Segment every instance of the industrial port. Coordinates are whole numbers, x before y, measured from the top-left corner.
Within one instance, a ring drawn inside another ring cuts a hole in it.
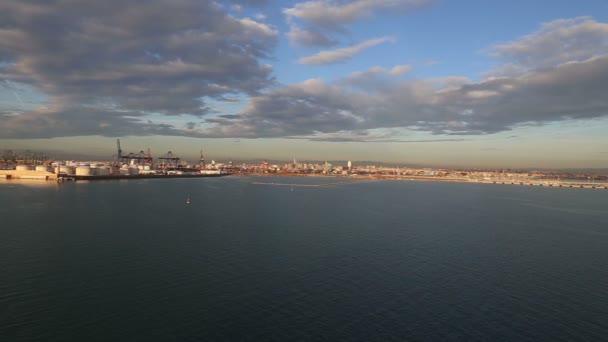
[[[188,163],[170,151],[154,159],[150,151],[135,153],[123,153],[121,146],[120,139],[117,139],[117,154],[113,161],[69,161],[51,160],[41,154],[27,153],[21,155],[9,153],[4,153],[0,170],[0,179],[28,179],[54,181],[101,180],[122,179],[164,178],[221,177],[233,172],[231,168],[218,165],[213,161],[206,163],[202,153],[198,163]]]
[[[581,188],[608,190],[608,175],[593,173],[580,173],[549,171],[515,170],[442,169],[379,165],[348,162],[297,162],[294,157],[293,162],[284,163],[263,161],[242,163],[206,161],[201,150],[199,160],[195,162],[187,162],[170,151],[155,158],[149,150],[135,153],[122,151],[120,140],[116,139],[116,152],[111,161],[69,161],[53,160],[41,154],[31,153],[16,154],[5,151],[0,157],[0,179],[29,179],[53,181],[109,180],[118,179],[217,177],[232,175],[311,177],[329,177],[348,178],[347,182],[359,180],[393,180],[428,181],[469,182],[525,186]],[[344,180],[336,181],[342,185]]]

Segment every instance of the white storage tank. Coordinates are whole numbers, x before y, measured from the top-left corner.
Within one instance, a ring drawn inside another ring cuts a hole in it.
[[[129,175],[129,168],[127,167],[121,167],[119,170],[120,175]]]
[[[53,169],[54,173],[58,173],[58,172],[70,175],[74,175],[75,173],[75,168],[77,167],[70,165],[60,165],[56,167]]]
[[[31,165],[17,165],[16,167],[16,171],[30,171],[34,169]]]
[[[79,176],[89,176],[93,175],[90,167],[88,166],[81,165],[81,166],[76,167],[76,175]]]
[[[43,165],[37,165],[35,168],[36,171],[40,171],[47,172],[49,171],[48,167]]]

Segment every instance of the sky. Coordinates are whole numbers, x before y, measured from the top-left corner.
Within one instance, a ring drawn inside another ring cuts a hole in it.
[[[110,159],[116,154],[116,139],[120,139],[125,153],[149,149],[157,157],[169,151],[185,159],[196,160],[203,149],[206,159],[345,160],[452,167],[518,168],[608,168],[608,3],[604,0],[563,1],[385,0],[331,0],[287,1],[259,0],[208,1],[202,0],[108,0],[95,2],[75,0],[4,0],[0,2],[0,149],[44,151],[55,157]]]

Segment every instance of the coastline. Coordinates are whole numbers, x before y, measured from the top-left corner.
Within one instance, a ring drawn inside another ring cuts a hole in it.
[[[54,174],[49,172],[33,171],[0,170],[0,181],[4,180],[8,182],[19,180],[53,181],[57,182],[72,181],[121,180],[138,179],[200,178],[234,176],[245,176],[265,178],[274,177],[324,178],[334,180],[338,179],[343,181],[329,183],[328,185],[348,184],[361,181],[372,181],[377,180],[400,181],[445,182],[510,185],[544,187],[575,188],[600,189],[608,190],[608,182],[569,182],[557,180],[541,179],[514,180],[508,179],[472,179],[464,178],[405,175],[386,175],[370,174],[366,175],[316,174],[281,173],[238,172],[234,173],[208,174],[171,174],[167,175],[151,174],[129,175],[100,175],[94,176]],[[276,185],[288,185],[286,184],[272,184]]]
[[[307,177],[335,179],[347,179],[354,182],[359,181],[385,180],[394,181],[412,181],[435,182],[446,182],[467,183],[505,185],[529,186],[542,187],[575,188],[601,189],[608,190],[608,183],[593,183],[556,181],[545,179],[538,179],[522,181],[520,180],[483,180],[460,178],[417,176],[383,175],[336,175],[318,174],[272,173],[236,173],[233,175],[242,176],[265,177]]]

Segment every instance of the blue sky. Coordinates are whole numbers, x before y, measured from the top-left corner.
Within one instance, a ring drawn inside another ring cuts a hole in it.
[[[509,167],[608,167],[608,54],[608,3],[604,1],[449,1],[433,0],[273,1],[253,0],[216,2],[196,0],[167,1],[153,0],[143,6],[114,0],[94,5],[89,2],[46,1],[27,3],[11,0],[0,3],[0,149],[30,149],[47,151],[51,154],[111,158],[116,138],[121,138],[125,150],[136,152],[149,147],[159,155],[169,150],[194,161],[201,148],[213,159],[233,159],[368,160],[436,166]]]

